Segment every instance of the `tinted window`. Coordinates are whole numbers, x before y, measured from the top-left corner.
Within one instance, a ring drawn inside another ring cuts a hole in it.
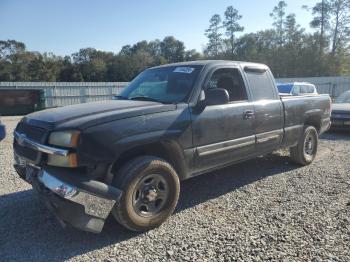
[[[291,93],[293,86],[292,84],[277,84],[277,87],[280,93]]]
[[[301,88],[301,93],[304,94],[309,92],[309,90],[308,86],[302,85]]]
[[[350,103],[350,92],[346,92],[344,93],[338,97],[335,101],[335,103]]]
[[[203,66],[193,65],[187,66],[173,66],[151,69],[144,71],[131,82],[129,86],[122,91],[118,99],[150,100],[154,100],[166,103],[170,103],[185,102],[189,96],[192,90],[194,84]]]
[[[254,99],[255,100],[274,99],[276,98],[274,90],[274,83],[271,79],[268,71],[260,72],[246,71],[246,73]]]
[[[238,69],[230,68],[225,68],[223,69],[219,69],[215,71],[209,81],[208,86],[209,89],[220,88],[227,90],[227,91],[229,95],[230,101],[242,101],[247,100],[247,95],[245,86],[241,75]]]
[[[299,85],[295,85],[293,88],[293,95],[299,95],[301,91],[300,90],[300,86]]]
[[[315,91],[313,86],[308,86],[308,93],[314,93],[314,91]]]

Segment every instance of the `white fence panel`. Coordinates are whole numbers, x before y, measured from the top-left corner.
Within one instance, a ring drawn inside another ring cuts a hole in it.
[[[45,92],[45,106],[48,108],[82,103],[96,101],[110,100],[114,95],[119,94],[124,87],[128,85],[128,82],[0,82],[0,89],[8,88],[13,89],[19,88],[30,89],[43,89]],[[277,82],[311,82],[317,86],[319,93],[325,93],[329,94],[333,97],[337,97],[342,93],[350,89],[350,76],[344,76],[340,77],[323,77],[301,78],[286,78],[276,79]]]
[[[46,108],[56,107],[82,103],[94,101],[109,100],[115,95],[120,93],[123,88],[128,85],[128,82],[66,82],[0,82],[0,89],[10,88],[11,89],[43,89],[45,93],[45,104]]]

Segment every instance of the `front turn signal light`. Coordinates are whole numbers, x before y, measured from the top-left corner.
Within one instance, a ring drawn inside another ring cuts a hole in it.
[[[74,168],[78,166],[77,155],[76,153],[71,153],[66,156],[52,155],[48,155],[48,159],[47,164],[51,166],[62,167]]]

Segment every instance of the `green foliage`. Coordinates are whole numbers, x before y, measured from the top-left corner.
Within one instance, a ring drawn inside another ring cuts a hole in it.
[[[163,40],[143,41],[138,42],[133,45],[124,45],[118,54],[102,51],[92,48],[83,48],[69,56],[62,57],[49,53],[30,52],[26,50],[25,44],[14,40],[0,41],[0,81],[129,81],[146,68],[167,63],[205,59],[220,59],[250,61],[263,63],[269,65],[276,77],[295,77],[341,75],[350,74],[350,0],[321,0],[311,7],[303,7],[311,13],[312,18],[309,24],[314,33],[308,33],[298,24],[296,16],[287,12],[287,5],[285,1],[279,1],[270,14],[273,21],[272,28],[257,32],[242,34],[244,27],[238,24],[242,17],[237,10],[232,6],[227,7],[223,15],[224,19],[218,14],[214,14],[209,21],[209,27],[205,32],[208,42],[202,54],[193,49],[186,51],[184,43],[171,36],[167,36]]]
[[[167,38],[166,36],[162,42],[160,42],[160,53],[163,58],[170,63],[172,63],[184,61],[185,55],[185,48],[184,43],[178,40],[177,40],[172,36],[168,36]]]
[[[225,18],[223,22],[223,26],[225,29],[225,33],[228,38],[226,41],[228,44],[229,48],[229,52],[230,54],[232,59],[234,59],[235,51],[235,45],[236,43],[235,38],[235,34],[238,32],[243,32],[245,28],[241,26],[238,22],[238,21],[242,19],[242,17],[239,13],[237,9],[236,9],[232,6],[228,6],[224,14]]]
[[[176,39],[172,36],[168,36],[162,40],[146,41],[142,41],[132,45],[123,46],[121,50],[118,54],[97,50],[94,48],[84,48],[75,53],[70,56],[60,57],[52,54],[33,52],[27,51],[24,44],[14,40],[0,41],[0,81],[87,81],[91,82],[108,81],[129,81],[146,68],[162,64],[201,59],[202,55],[195,50],[185,50],[184,43]]]
[[[244,29],[237,22],[242,18],[232,6],[228,7],[225,12],[225,19],[222,26],[228,39],[222,39],[222,52],[217,54],[215,58],[260,62],[269,65],[276,77],[290,77],[323,76],[346,74],[350,72],[350,54],[349,50],[350,24],[350,0],[323,0],[315,4],[312,8],[304,7],[312,13],[313,17],[309,27],[315,29],[315,33],[311,34],[306,32],[297,22],[295,14],[287,14],[287,5],[285,1],[279,1],[270,14],[273,21],[272,28],[254,33],[244,34],[237,38],[235,33],[239,32]],[[211,44],[211,40],[207,34],[209,39],[208,48]],[[217,28],[220,28],[220,24],[216,24]],[[220,29],[217,33],[220,36]]]
[[[221,39],[222,35],[220,32],[221,24],[221,19],[220,15],[216,14],[211,17],[211,18],[209,22],[210,24],[208,29],[206,29],[205,34],[208,38],[209,42],[205,51],[207,56],[213,57],[214,58],[218,57],[220,50],[221,52],[223,42],[222,37]]]
[[[334,56],[338,54],[338,52],[345,48],[349,48],[350,30],[350,0],[330,0],[331,25],[331,29],[330,32],[332,40],[331,54]]]
[[[286,22],[285,19],[286,13],[286,9],[287,5],[285,1],[279,1],[277,6],[274,7],[272,12],[270,13],[270,17],[274,18],[273,19],[273,25],[276,31],[276,33],[278,37],[278,43],[281,47],[283,45],[284,41],[284,37],[285,33],[284,26]]]

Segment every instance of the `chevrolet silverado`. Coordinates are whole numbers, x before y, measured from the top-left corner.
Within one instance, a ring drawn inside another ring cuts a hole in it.
[[[318,137],[330,127],[331,102],[329,95],[312,95],[280,97],[272,73],[266,65],[252,63],[227,61],[195,61],[160,66],[148,69],[137,76],[114,100],[88,103],[46,110],[27,115],[19,122],[14,133],[15,168],[19,176],[31,184],[40,197],[62,224],[97,233],[102,230],[106,218],[111,214],[121,224],[130,230],[143,231],[159,226],[170,216],[176,207],[180,191],[180,181],[274,151],[281,148],[290,148],[291,159],[302,166],[312,163],[317,153]]]

